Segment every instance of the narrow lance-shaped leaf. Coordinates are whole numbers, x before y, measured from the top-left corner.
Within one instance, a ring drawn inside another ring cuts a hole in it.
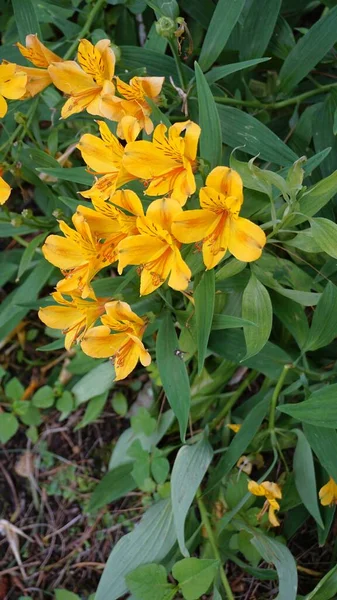
[[[278,410],[293,417],[299,421],[315,425],[329,429],[337,429],[337,384],[333,384],[324,387],[312,393],[308,400],[295,404],[285,404],[278,407]]]
[[[257,324],[256,327],[244,326],[244,332],[247,349],[246,359],[255,355],[262,349],[269,339],[272,325],[272,306],[269,294],[267,290],[261,282],[252,274],[243,294],[242,307],[242,317]]]
[[[199,486],[208,468],[213,456],[212,448],[206,437],[196,444],[189,446],[183,446],[178,453],[173,467],[171,479],[171,495],[175,529],[178,540],[180,550],[183,556],[190,556],[185,544],[184,524],[187,514]]]
[[[197,337],[198,349],[198,373],[200,374],[203,368],[206,355],[209,337],[212,326],[215,300],[215,278],[214,269],[207,271],[202,275],[201,279],[194,292]]]
[[[244,60],[263,56],[274,30],[281,5],[281,0],[253,0],[250,4],[244,20],[240,41],[240,58]]]
[[[213,95],[207,82],[197,62],[195,62],[195,70],[199,110],[199,124],[201,128],[200,144],[201,158],[209,162],[211,169],[212,169],[221,163],[222,151],[222,138],[220,121]]]
[[[184,442],[190,407],[190,388],[186,365],[179,355],[179,347],[178,340],[173,321],[170,314],[168,312],[164,317],[160,325],[157,338],[156,353],[159,372],[165,393],[172,409],[179,423],[180,435]]]
[[[208,70],[216,60],[221,52],[224,48],[233,29],[238,20],[246,0],[219,0],[214,12],[205,37],[201,51],[199,63],[203,71]]]
[[[310,220],[311,228],[313,237],[320,247],[322,251],[326,252],[330,256],[337,259],[337,224],[330,220],[325,218],[316,218]]]
[[[318,502],[318,498],[315,471],[313,458],[310,446],[302,431],[295,429],[298,439],[294,455],[293,463],[296,487],[299,494],[304,505],[320,527],[324,529],[324,526],[320,512]]]
[[[12,4],[14,13],[15,21],[19,34],[20,42],[25,45],[25,40],[27,35],[32,34],[37,34],[41,41],[41,32],[39,24],[36,13],[34,4],[32,0],[12,0]]]
[[[328,345],[334,339],[337,334],[337,313],[336,309],[337,303],[337,288],[332,282],[328,282],[322,294],[315,310],[309,334],[305,346],[305,351],[313,351]]]
[[[304,424],[303,429],[304,429],[304,433],[312,449],[316,455],[320,463],[324,468],[330,477],[332,477],[337,483],[337,464],[336,460],[337,452],[337,434],[335,429],[329,429],[309,424]]]

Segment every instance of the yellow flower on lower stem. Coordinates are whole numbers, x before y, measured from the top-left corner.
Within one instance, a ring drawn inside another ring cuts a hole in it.
[[[143,366],[148,366],[151,362],[151,357],[145,348],[142,342],[142,338],[146,327],[146,322],[140,317],[135,314],[127,303],[118,301],[113,301],[105,304],[106,315],[100,317],[103,325],[90,329],[85,335],[81,344],[82,349],[87,355],[97,358],[106,358],[110,357],[113,361],[116,375],[115,381],[123,379],[133,371],[139,360]]]
[[[152,141],[137,141],[129,143],[125,148],[123,159],[124,167],[136,177],[150,182],[145,193],[150,196],[169,195],[184,206],[188,197],[195,192],[196,188],[194,173],[197,167],[196,155],[200,131],[200,126],[190,120],[182,123],[176,123],[168,129],[163,123],[155,128]],[[180,135],[185,131],[185,136]]]
[[[62,270],[64,277],[57,285],[57,291],[67,294],[79,291],[82,298],[95,297],[91,284],[93,277],[103,268],[115,262],[117,255],[116,245],[108,241],[105,243],[98,239],[92,232],[84,216],[79,213],[75,213],[72,218],[75,230],[71,229],[63,220],[59,222],[60,228],[65,237],[54,235],[48,236],[42,248],[43,253],[46,259],[51,263]]]
[[[114,51],[110,47],[110,40],[102,39],[94,45],[86,39],[82,39],[79,44],[77,58],[78,62],[72,61],[54,62],[48,68],[50,76],[55,86],[70,97],[62,108],[61,114],[62,118],[66,118],[73,114],[86,110],[90,114],[99,116],[118,121],[122,114],[119,106],[122,99],[115,97],[115,87],[112,81],[114,75],[115,61]]]
[[[81,138],[77,147],[80,151],[84,160],[90,169],[97,175],[102,175],[89,190],[80,193],[86,198],[105,200],[112,197],[116,189],[136,178],[126,171],[122,163],[124,152],[124,148],[118,140],[111,132],[106,123],[102,121],[98,121],[101,138],[90,134],[84,134]]]
[[[280,506],[276,499],[282,499],[282,493],[280,488],[277,484],[273,482],[265,481],[260,484],[252,480],[248,484],[248,489],[253,495],[258,496],[263,496],[267,498],[264,505],[257,518],[261,519],[264,514],[268,511],[268,515],[269,521],[272,526],[276,527],[280,525],[280,524],[275,514],[275,511],[280,509]]]
[[[141,265],[140,286],[140,294],[145,295],[151,293],[159,287],[168,279],[168,285],[174,289],[181,291],[187,288],[192,273],[182,258],[180,252],[180,245],[171,233],[171,222],[182,210],[180,204],[172,198],[164,198],[152,202],[147,209],[146,216],[138,217],[136,223],[139,234],[127,237],[118,245],[119,273],[128,265]]]
[[[16,65],[11,63],[2,63],[0,66],[0,118],[4,117],[7,113],[8,107],[6,99],[16,100],[22,98],[26,91],[27,76],[22,69],[18,70]]]
[[[0,176],[0,205],[3,205],[8,199],[11,193],[11,188],[7,182]],[[0,171],[2,175],[2,171],[0,169]]]
[[[211,269],[217,265],[229,250],[238,260],[248,262],[256,260],[261,256],[262,250],[266,242],[266,236],[261,228],[249,220],[238,216],[243,200],[243,187],[241,178],[237,172],[227,167],[219,167],[214,168],[206,179],[206,186],[200,189],[200,201],[201,209],[184,211],[174,222],[172,228],[173,233],[178,240],[185,243],[189,243],[202,241],[203,260],[207,269]]]
[[[242,424],[232,424],[230,423],[225,426],[227,427],[233,431],[234,433],[238,433],[242,426]]]
[[[117,134],[119,138],[124,139],[128,142],[134,141],[143,128],[148,135],[152,133],[153,129],[153,124],[150,118],[151,110],[146,98],[151,98],[156,104],[164,82],[165,77],[133,77],[128,84],[122,81],[120,78],[116,77],[117,87],[118,91],[123,97],[121,105],[124,114],[118,125]]]
[[[323,506],[332,506],[333,504],[337,504],[337,485],[334,480],[330,477],[328,483],[326,484],[320,489],[319,494],[320,501]]]
[[[16,44],[21,54],[31,62],[35,67],[22,67],[17,64],[17,70],[21,70],[27,74],[26,96],[35,96],[53,82],[48,71],[48,66],[52,63],[59,62],[63,62],[63,59],[50,50],[39,40],[37,35],[31,34],[26,36],[26,47],[20,43]]]
[[[66,299],[58,292],[54,292],[51,297],[61,306],[48,306],[40,309],[38,314],[41,321],[48,327],[55,329],[61,329],[65,335],[65,347],[68,351],[75,342],[79,342],[90,328],[94,325],[97,320],[105,311],[104,306],[108,298],[99,298],[96,300],[84,300],[79,295],[71,294],[71,300]]]

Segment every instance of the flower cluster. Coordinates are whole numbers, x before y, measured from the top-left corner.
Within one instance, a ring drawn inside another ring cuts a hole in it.
[[[119,274],[130,265],[139,265],[141,295],[151,294],[166,282],[173,290],[185,292],[191,284],[192,273],[181,252],[183,244],[197,243],[196,251],[201,249],[206,270],[214,268],[229,252],[240,261],[252,261],[259,258],[266,241],[265,234],[259,226],[239,216],[243,200],[243,185],[239,174],[226,166],[218,166],[210,172],[199,192],[200,208],[184,209],[186,202],[197,191],[196,174],[199,165],[197,157],[198,144],[201,131],[199,125],[190,120],[173,124],[169,127],[161,123],[154,128],[151,118],[151,103],[158,103],[165,77],[133,77],[128,84],[115,75],[115,55],[109,40],[100,40],[95,46],[87,40],[80,40],[76,61],[63,59],[45,47],[35,35],[28,35],[25,46],[18,44],[19,50],[35,67],[24,67],[7,63],[0,65],[0,94],[8,99],[33,96],[52,83],[68,97],[60,113],[63,119],[85,110],[92,115],[117,122],[116,137],[104,120],[98,120],[99,136],[86,133],[81,137],[77,146],[88,169],[96,176],[92,188],[81,193],[92,205],[80,205],[72,218],[72,227],[64,221],[58,221],[63,236],[49,234],[42,249],[46,259],[61,270],[62,276],[52,297],[59,305],[40,309],[40,319],[49,326],[64,329],[67,350],[75,342],[80,343],[84,352],[93,357],[113,357],[117,380],[127,376],[139,360],[146,367],[151,359],[141,340],[146,326],[145,320],[136,315],[126,303],[106,298],[97,298],[92,283],[95,276],[104,268],[115,264]],[[153,199],[145,212],[139,196],[126,186],[135,180],[143,183],[145,195]],[[10,192],[10,187],[0,178],[0,202],[5,202]],[[153,132],[151,140],[137,139],[143,129],[148,136]],[[0,109],[5,115],[7,102],[3,99]]]

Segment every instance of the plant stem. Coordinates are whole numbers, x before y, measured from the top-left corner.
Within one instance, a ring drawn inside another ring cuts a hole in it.
[[[182,68],[182,63],[181,63],[178,51],[177,42],[175,38],[171,40],[169,40],[169,42],[170,48],[173,55],[175,61],[179,79],[182,90],[185,91],[186,87],[186,83],[184,74]]]
[[[0,152],[7,148],[8,148],[8,152],[11,148],[11,147],[15,141],[23,139],[24,136],[31,123],[33,117],[38,103],[38,98],[35,98],[32,102],[27,112],[26,116],[26,120],[25,124],[19,124],[13,133],[0,148]]]
[[[275,415],[278,398],[284,383],[287,374],[292,365],[285,364],[278,380],[272,396],[271,401],[269,420],[269,430],[271,433],[275,431]]]
[[[100,10],[103,6],[107,0],[96,0],[93,4],[92,8],[88,15],[87,19],[84,25],[78,35],[78,39],[76,39],[65,54],[64,56],[64,60],[69,59],[75,51],[78,45],[78,40],[86,36],[90,29],[92,23],[96,15]]]
[[[245,390],[250,384],[257,376],[257,371],[253,370],[242,382],[235,392],[233,392],[232,396],[229,401],[218,414],[210,424],[210,428],[216,427],[224,418],[228,413]]]
[[[220,577],[227,596],[227,600],[234,600],[234,598],[227,576],[223,567],[222,561],[219,550],[217,546],[212,528],[205,504],[204,505],[200,488],[197,493],[197,501],[202,521],[207,533],[208,539],[212,548],[214,556],[220,563]]]
[[[264,103],[257,100],[241,100],[233,98],[215,96],[214,99],[217,103],[235,106],[245,106],[253,108],[276,110],[292,105],[301,103],[303,101],[322,93],[327,93],[337,87],[337,82],[332,84],[327,84],[320,87],[287,99],[270,103]]]

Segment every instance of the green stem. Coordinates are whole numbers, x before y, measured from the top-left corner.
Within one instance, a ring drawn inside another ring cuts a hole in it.
[[[276,408],[279,396],[281,391],[287,374],[292,365],[286,364],[284,366],[276,385],[271,400],[269,420],[269,431],[273,434],[275,431],[275,416]]]
[[[30,125],[37,107],[38,102],[38,98],[34,98],[36,99],[32,102],[27,112],[26,116],[26,120],[25,124],[21,124],[17,127],[13,133],[0,148],[0,153],[7,148],[9,152],[14,142],[22,140],[26,132]]]
[[[257,371],[253,370],[242,382],[235,392],[233,392],[232,396],[229,401],[218,414],[210,424],[210,428],[215,428],[227,415],[236,402],[241,396],[245,390],[257,376]]]
[[[200,490],[198,490],[197,495],[197,501],[202,521],[207,533],[208,539],[212,548],[214,556],[219,561],[220,565],[220,577],[227,596],[227,600],[235,600],[228,580],[227,576],[223,567],[222,561],[219,550],[217,546],[212,528],[206,507],[204,503],[202,498],[202,494]]]
[[[78,44],[78,40],[85,37],[89,31],[92,23],[97,14],[103,6],[107,0],[96,0],[93,4],[93,6],[90,12],[84,25],[78,35],[78,37],[73,43],[65,54],[64,56],[64,60],[69,59],[73,54],[77,48]]]
[[[186,83],[184,74],[182,68],[182,64],[179,56],[177,42],[175,38],[171,40],[169,40],[169,42],[170,48],[173,55],[175,61],[181,88],[185,91],[186,87]]]
[[[303,101],[322,93],[327,93],[336,88],[337,86],[337,82],[332,84],[327,84],[320,87],[287,99],[270,103],[264,103],[257,100],[241,100],[233,98],[215,96],[214,99],[217,103],[235,106],[244,106],[254,108],[276,110],[292,105],[301,103]]]

